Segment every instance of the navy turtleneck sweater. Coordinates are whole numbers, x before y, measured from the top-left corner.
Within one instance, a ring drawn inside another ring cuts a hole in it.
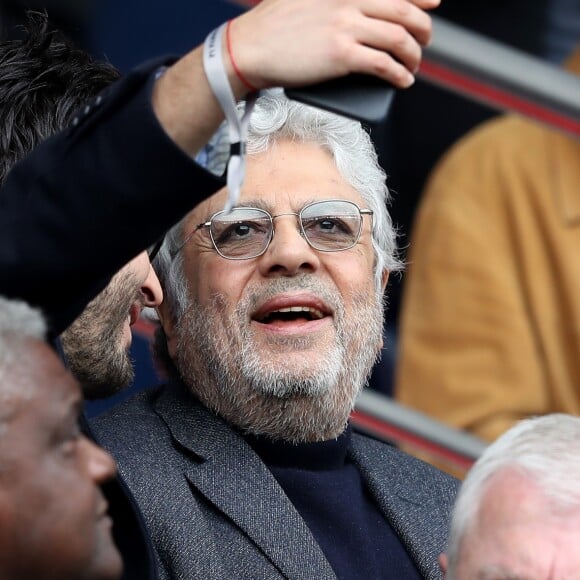
[[[265,463],[307,524],[339,579],[348,580],[421,579],[420,575],[401,542],[374,502],[357,469],[347,456],[352,430],[348,428],[338,439],[316,443],[294,444],[283,441],[273,441],[264,437],[244,436],[248,442]]]

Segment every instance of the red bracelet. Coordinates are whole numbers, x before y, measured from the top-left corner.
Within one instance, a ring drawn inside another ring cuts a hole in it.
[[[253,92],[256,92],[258,89],[251,84],[245,77],[238,68],[234,59],[233,54],[231,47],[230,31],[230,27],[232,20],[229,20],[226,25],[226,40],[227,50],[233,69],[237,76],[246,87]]]

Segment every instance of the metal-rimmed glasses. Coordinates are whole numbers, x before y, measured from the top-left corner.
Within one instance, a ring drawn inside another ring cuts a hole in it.
[[[312,248],[325,252],[333,252],[347,250],[356,245],[361,236],[363,220],[363,215],[372,215],[373,211],[369,209],[361,209],[352,201],[334,199],[309,203],[297,213],[292,212],[272,215],[263,209],[252,207],[236,207],[229,212],[219,211],[206,222],[197,225],[180,246],[176,252],[180,251],[196,232],[202,228],[208,228],[213,245],[220,256],[232,260],[242,260],[256,258],[265,253],[274,235],[274,220],[279,217],[293,215],[298,217],[301,235]]]

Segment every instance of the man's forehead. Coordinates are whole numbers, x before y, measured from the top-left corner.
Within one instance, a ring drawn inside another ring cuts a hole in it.
[[[41,339],[27,338],[21,342],[22,356],[12,362],[0,384],[0,405],[2,409],[1,416],[2,420],[33,422],[37,425],[60,422],[65,416],[77,414],[82,402],[80,388],[77,382],[63,364],[53,349]]]
[[[223,209],[228,196],[227,189],[228,188],[224,187],[195,207],[188,217],[195,217],[195,219],[204,219],[206,215],[211,215]]]
[[[567,517],[563,518],[552,513],[548,499],[542,489],[529,477],[513,469],[506,469],[494,478],[486,490],[476,526],[468,532],[464,541],[469,550],[462,553],[467,557],[471,552],[476,568],[470,570],[471,577],[483,580],[500,579],[510,580],[514,578],[524,580],[540,578],[566,578],[570,576],[548,575],[556,564],[566,568],[578,555],[574,548],[580,540],[580,527],[577,519]]]
[[[79,383],[66,368],[53,348],[47,343],[41,340],[36,340],[29,339],[28,352],[30,356],[29,370],[30,374],[29,378],[32,388],[37,392],[37,396],[47,395],[50,399],[66,400],[72,404],[82,400]]]
[[[509,467],[501,470],[490,480],[486,487],[482,503],[482,507],[480,517],[484,522],[487,517],[494,522],[494,528],[500,522],[504,527],[521,523],[526,524],[541,519],[550,511],[547,507],[549,503],[545,493],[535,480],[525,473],[515,468]]]
[[[267,150],[252,154],[247,157],[246,177],[238,205],[258,207],[271,212],[284,211],[298,211],[309,203],[326,199],[341,198],[347,199],[360,205],[364,203],[359,193],[342,176],[328,150],[320,144],[308,141],[303,142],[281,139],[274,142]],[[228,193],[226,186],[199,205],[190,213],[187,221],[196,225],[224,208]]]

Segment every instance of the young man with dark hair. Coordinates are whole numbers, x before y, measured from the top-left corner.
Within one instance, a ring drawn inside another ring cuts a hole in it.
[[[50,29],[47,17],[39,13],[30,13],[24,39],[0,43],[0,184],[4,181],[12,166],[27,155],[45,139],[67,127],[78,110],[107,87],[120,78],[120,74],[111,64],[96,61],[84,51],[77,48],[61,33]],[[134,374],[129,354],[131,339],[130,325],[136,321],[142,308],[160,304],[162,296],[158,280],[151,268],[146,252],[142,252],[121,269],[102,292],[91,301],[75,321],[61,334],[61,343],[68,366],[82,385],[85,398],[103,398],[131,384]],[[77,195],[83,198],[83,190],[80,186]]]

